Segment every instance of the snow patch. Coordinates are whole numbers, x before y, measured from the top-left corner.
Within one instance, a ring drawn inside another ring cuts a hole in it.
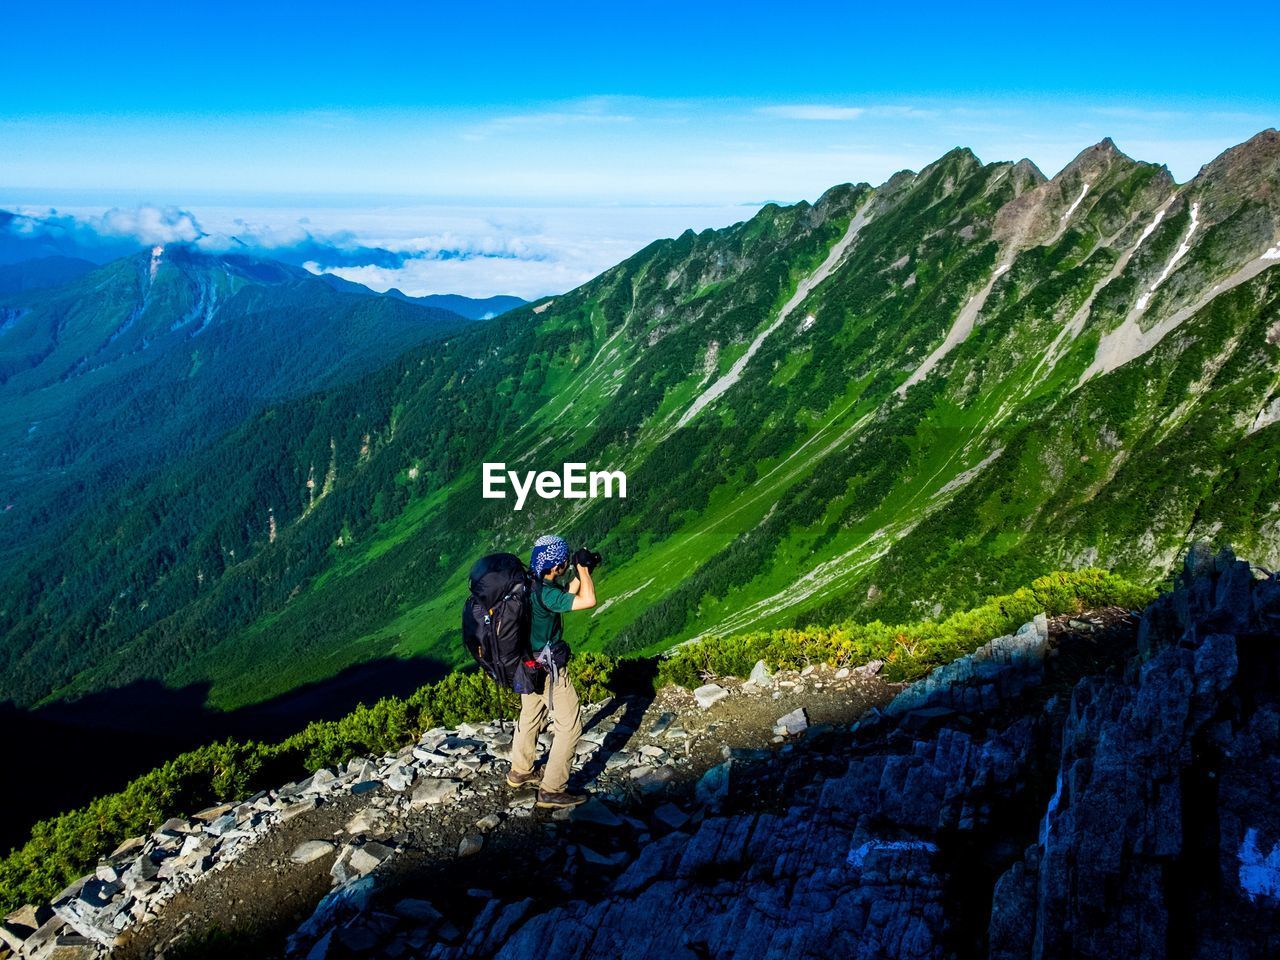
[[[1189,226],[1181,244],[1169,261],[1160,275],[1150,288],[1149,293],[1154,293],[1168,277],[1179,262],[1189,252],[1191,245],[1191,240],[1196,231],[1199,224],[1198,215],[1198,202],[1192,202]]]
[[[1148,352],[1168,334],[1217,297],[1248,281],[1270,266],[1270,262],[1260,257],[1245,264],[1202,296],[1145,330],[1137,322],[1141,311],[1135,308],[1116,329],[1102,335],[1094,360],[1078,381],[1081,385],[1097,374],[1104,374]]]
[[[983,288],[974,295],[960,311],[943,341],[896,390],[897,396],[903,396],[910,387],[924,379],[933,368],[953,349],[965,340],[974,327],[977,317],[990,294],[998,278],[1010,268],[1010,262],[1004,262],[997,267]]]
[[[1280,843],[1274,844],[1269,853],[1264,856],[1258,845],[1258,830],[1250,826],[1246,832],[1238,852],[1238,878],[1240,886],[1252,903],[1260,897],[1275,901],[1280,899]]]
[[[1088,192],[1091,185],[1086,181],[1082,187],[1080,194],[1061,217],[1059,222],[1065,223],[1070,217],[1084,199]]]
[[[1052,368],[1060,357],[1064,343],[1070,343],[1079,335],[1091,313],[1093,303],[1101,290],[1123,273],[1131,259],[1159,225],[1176,196],[1172,194],[1157,211],[1153,219],[1142,232],[1134,245],[1126,250],[1103,279],[1094,287],[1085,301],[1058,334],[1045,353],[1031,379],[1034,380],[1046,363]],[[1140,297],[1141,309],[1145,308],[1145,302]]]
[[[1134,250],[1141,247],[1143,243],[1151,235],[1162,220],[1167,210],[1167,205],[1158,210],[1152,222],[1144,229],[1135,245]]]
[[[920,840],[897,841],[873,840],[864,842],[856,847],[851,848],[846,857],[846,863],[854,868],[863,866],[868,855],[877,852],[903,852],[918,851],[929,854],[936,853],[938,849],[932,842]]]
[[[800,281],[795,292],[782,308],[772,323],[757,335],[743,355],[736,360],[728,372],[717,380],[699,396],[679,419],[675,428],[683,427],[704,408],[735,384],[740,378],[747,364],[760,348],[764,342],[808,296],[812,291],[830,275],[870,218],[866,213],[869,205],[865,203],[852,219],[845,233],[831,249],[826,259],[814,272]]]

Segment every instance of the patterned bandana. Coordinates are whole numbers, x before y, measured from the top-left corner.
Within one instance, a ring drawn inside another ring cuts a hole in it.
[[[543,535],[536,540],[530,558],[530,567],[535,575],[540,577],[547,571],[568,559],[568,546],[564,540],[554,535]]]

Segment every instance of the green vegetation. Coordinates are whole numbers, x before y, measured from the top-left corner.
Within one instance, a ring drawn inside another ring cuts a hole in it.
[[[455,623],[471,561],[495,549],[520,551],[548,529],[603,550],[602,595],[614,601],[588,618],[577,648],[627,656],[653,654],[681,640],[845,621],[910,622],[1014,589],[1047,569],[1103,565],[1146,585],[1160,584],[1189,540],[1206,535],[1272,565],[1280,561],[1280,424],[1249,428],[1276,395],[1280,290],[1269,271],[1219,296],[1143,356],[1081,384],[1105,333],[1119,326],[1180,245],[1199,186],[1189,185],[1140,247],[1132,247],[1175,188],[1166,170],[1116,155],[1086,172],[1090,189],[1068,223],[1060,220],[1086,171],[1046,185],[1031,167],[981,161],[958,149],[921,171],[881,186],[839,185],[813,204],[769,205],[741,224],[656,242],[579,288],[402,354],[354,382],[274,403],[213,439],[214,421],[156,475],[88,496],[64,533],[0,575],[0,697],[24,706],[153,679],[174,687],[207,683],[211,705],[226,710],[260,702],[380,656],[419,656],[456,664]],[[1153,299],[1148,318],[1210,290],[1275,231],[1277,191],[1235,189],[1203,208],[1198,240]],[[575,460],[627,471],[629,498],[580,504],[535,500],[522,511],[479,497],[479,465],[487,459],[540,466]],[[861,210],[872,214],[836,270],[763,340],[735,384],[682,428],[674,424],[772,322]],[[260,320],[339,303],[313,279],[282,287],[260,284],[225,290],[224,306]],[[896,390],[945,337],[958,313],[991,284],[972,332],[903,397]],[[1016,253],[1007,249],[1009,203],[1060,198],[1037,214],[1045,228]],[[229,361],[211,338],[174,359],[174,370],[200,381]],[[160,300],[189,311],[194,290],[165,279]],[[112,294],[96,307],[116,318],[128,300]],[[1079,314],[1078,336],[1061,334]]]
[[[424,730],[494,719],[495,705],[508,720],[516,715],[515,694],[502,693],[479,671],[456,672],[403,698],[384,698],[335,721],[311,723],[297,734],[277,743],[226,741],[189,751],[136,779],[119,792],[99,798],[84,807],[38,823],[27,843],[0,862],[0,913],[27,902],[45,900],[89,870],[125,838],[147,832],[172,816],[187,815],[228,798],[242,798],[324,767],[333,767],[355,756],[393,752],[418,739]],[[756,633],[688,645],[657,663],[656,682],[698,686],[704,671],[720,676],[745,676],[758,658],[778,668],[820,661],[843,665],[885,658],[890,678],[913,678],[1008,631],[1042,611],[1054,614],[1112,605],[1138,607],[1151,600],[1152,592],[1099,569],[1054,574],[1036,579],[1031,585],[940,621],[888,626],[879,622]],[[593,703],[619,691],[628,662],[587,651],[571,658],[569,672],[583,700]],[[637,670],[630,674],[654,676],[654,670]]]
[[[1040,612],[1053,616],[1113,605],[1134,609],[1144,607],[1154,596],[1154,591],[1097,568],[1068,573],[1058,572],[1036,579],[1030,586],[990,599],[976,608],[958,612],[943,620],[891,625],[878,621],[824,627],[812,626],[751,633],[687,644],[659,663],[658,682],[694,686],[705,676],[746,676],[759,659],[772,668],[797,668],[819,662],[838,667],[859,665],[875,660],[884,660],[883,676],[892,681],[915,680],[933,668],[965,655],[995,637],[1008,634]]]
[[[1093,572],[1027,585],[1046,570],[1106,567],[1144,590],[1162,582],[1190,541],[1207,536],[1270,568],[1280,564],[1280,424],[1271,421],[1280,383],[1280,293],[1275,266],[1228,290],[1231,273],[1273,243],[1280,207],[1275,155],[1246,157],[1242,177],[1176,188],[1164,169],[1114,156],[1085,171],[1071,168],[1049,185],[1029,166],[986,164],[959,150],[882,186],[839,185],[813,204],[769,205],[741,225],[656,242],[579,288],[424,345],[410,304],[371,303],[307,277],[267,283],[263,265],[218,276],[162,268],[145,309],[133,316],[146,261],[122,261],[61,287],[21,291],[0,301],[0,426],[11,450],[0,472],[0,563],[0,697],[23,707],[145,681],[207,689],[210,705],[226,710],[268,699],[382,656],[457,662],[456,619],[471,562],[493,549],[520,551],[548,530],[602,550],[601,606],[579,622],[577,680],[593,698],[625,681],[631,668],[683,639],[705,638],[654,668],[671,681],[819,658],[836,663],[883,657],[891,677],[911,677],[1015,625],[1033,605],[1054,611],[1094,602],[1093,588],[1131,606],[1139,596]],[[390,749],[426,726],[492,716],[485,685],[463,672],[402,700],[385,700],[276,744],[224,743],[193,752],[86,809],[48,822],[2,867],[4,890],[46,890],[83,869],[108,843],[165,815],[285,780],[359,752]],[[487,459],[540,467],[573,460],[627,471],[628,500],[533,501],[521,512],[479,497],[479,465]],[[1145,330],[1217,291],[1150,349],[1103,375],[1082,377],[1180,247],[1197,198],[1203,227],[1142,315]],[[837,269],[774,328],[778,313],[859,214],[871,214]],[[899,387],[944,340],[961,311],[989,289],[971,331],[909,391]],[[222,320],[179,351],[160,342],[212,292]],[[681,416],[768,329],[737,381],[680,429]],[[1011,201],[1034,213],[1025,245],[1009,246]],[[68,479],[61,495],[32,482],[33,470]],[[37,382],[32,363],[53,347],[52,380]],[[275,355],[247,348],[269,330],[279,336]]]

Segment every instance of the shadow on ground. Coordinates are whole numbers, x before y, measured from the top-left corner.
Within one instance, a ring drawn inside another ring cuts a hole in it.
[[[61,813],[125,786],[130,780],[181,752],[226,737],[278,741],[313,721],[335,719],[348,713],[360,702],[371,703],[384,696],[404,696],[450,672],[450,666],[432,658],[406,659],[386,657],[348,668],[330,679],[310,684],[263,703],[229,712],[209,709],[207,682],[172,689],[153,679],[28,711],[8,702],[0,703],[0,743],[15,766],[15,777],[32,776],[24,788],[9,791],[5,801],[5,817],[0,822],[0,852],[24,842],[34,822]]]

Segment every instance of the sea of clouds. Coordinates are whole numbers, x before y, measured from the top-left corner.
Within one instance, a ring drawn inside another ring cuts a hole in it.
[[[243,207],[213,206],[193,208],[141,205],[131,208],[45,208],[10,204],[0,210],[0,263],[51,255],[74,256],[100,263],[159,244],[186,243],[205,251],[247,253],[302,266],[314,273],[331,273],[381,292],[394,287],[413,297],[444,292],[476,297],[506,294],[532,299],[572,289],[658,239],[736,222],[754,215],[756,206],[606,206],[538,207],[419,206]]]

